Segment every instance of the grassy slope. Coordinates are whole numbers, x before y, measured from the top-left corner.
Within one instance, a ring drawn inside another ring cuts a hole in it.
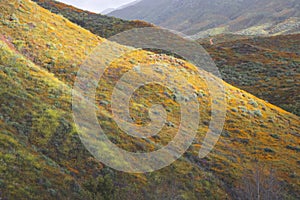
[[[222,74],[225,81],[237,87],[245,90],[286,110],[295,114],[300,115],[300,107],[299,103],[300,97],[299,84],[300,86],[300,61],[299,52],[297,47],[300,45],[299,34],[295,34],[291,35],[268,37],[245,38],[233,40],[234,36],[224,41],[224,38],[228,37],[221,35],[215,38],[215,45],[204,44],[208,42],[209,41],[200,40],[204,45],[206,49],[214,59]]]
[[[129,21],[103,15],[81,10],[63,3],[51,0],[33,0],[41,6],[47,9],[56,14],[60,14],[68,19],[73,22],[81,26],[86,29],[90,30],[93,33],[105,38],[107,38],[121,32],[131,29],[136,28],[147,27],[151,27],[152,25],[148,23],[139,20]]]
[[[58,100],[50,99],[49,96],[54,93],[61,93],[62,83],[57,80],[54,76],[36,66],[21,55],[12,50],[5,42],[1,41],[1,69],[0,73],[1,79],[1,118],[0,122],[1,142],[1,192],[0,197],[36,199],[40,195],[39,191],[43,191],[41,197],[51,197],[51,195],[56,195],[60,198],[67,195],[71,197],[79,197],[77,192],[69,189],[71,184],[78,185],[67,169],[62,167],[55,161],[48,157],[46,152],[42,153],[38,145],[47,139],[61,126],[61,122],[53,120],[63,120],[63,111],[57,108],[52,108]],[[60,96],[60,103],[64,102],[65,96]],[[34,138],[36,145],[32,142]]]
[[[187,64],[187,70],[181,70],[178,75],[191,76],[189,82],[198,90],[203,90],[206,96],[199,99],[203,106],[201,110],[201,126],[194,144],[183,158],[166,168],[156,172],[142,175],[126,174],[114,171],[95,161],[80,143],[72,121],[70,95],[70,91],[78,66],[91,51],[102,39],[60,17],[50,13],[28,0],[24,0],[16,9],[10,9],[9,4],[1,4],[1,41],[0,45],[1,67],[0,73],[1,77],[1,115],[0,119],[1,143],[0,193],[1,197],[38,199],[45,198],[82,198],[83,194],[87,198],[121,198],[130,197],[134,199],[163,197],[172,199],[171,193],[190,199],[205,198],[231,198],[234,194],[234,188],[239,185],[245,171],[253,169],[253,163],[257,160],[276,170],[278,179],[282,181],[291,196],[297,199],[300,193],[299,172],[299,118],[230,85],[226,85],[227,97],[229,103],[227,119],[223,135],[214,151],[206,159],[198,160],[197,153],[203,137],[207,128],[205,124],[209,119],[209,96],[204,81],[190,75],[191,66]],[[142,51],[137,51],[120,60],[123,67],[115,63],[110,72],[118,75],[132,67],[135,62],[148,63],[156,62],[149,57],[150,53]],[[99,113],[102,118],[100,122],[104,124],[109,136],[115,137],[118,131],[108,118],[112,115],[104,117]],[[142,147],[133,145],[137,142],[124,134],[121,146],[135,151]],[[157,142],[165,143],[173,130],[168,128]],[[178,104],[165,96],[166,106],[176,111]],[[147,149],[154,149],[153,145],[144,142],[142,146]],[[101,83],[108,89],[113,88],[110,82]],[[149,105],[148,99],[138,99],[142,104]],[[253,115],[255,110],[261,110],[262,116]],[[101,95],[109,100],[109,90]],[[169,120],[178,123],[178,118],[173,117]],[[169,59],[162,61],[172,65]]]
[[[205,45],[208,40],[204,39],[199,40],[206,48],[215,60],[223,76],[225,81],[237,87],[247,91],[284,109],[295,114],[300,115],[299,94],[299,55],[296,48],[300,45],[299,38],[299,34],[282,36],[268,37],[250,37],[250,36],[222,34],[214,37],[215,46]],[[59,13],[90,31],[102,37],[107,37],[125,30],[138,27],[138,23],[130,22],[88,12],[51,0],[35,0],[42,6],[55,13]],[[109,35],[107,35],[106,31],[110,31]],[[86,17],[81,17],[82,14]],[[119,24],[117,27],[115,24]],[[266,79],[265,77],[271,77]]]

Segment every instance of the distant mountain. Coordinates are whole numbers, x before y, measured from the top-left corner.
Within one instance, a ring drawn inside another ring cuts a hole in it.
[[[144,20],[155,24],[161,26],[182,32],[188,35],[192,35],[197,38],[224,33],[237,33],[245,35],[271,35],[300,32],[300,0],[208,0],[143,0],[129,7],[111,12],[109,15],[125,19],[135,19]]]
[[[152,24],[137,20],[132,21],[124,20],[113,17],[106,16],[104,15],[82,10],[74,7],[57,1],[51,0],[33,0],[34,2],[56,14],[59,14],[65,17],[74,23],[75,23],[86,29],[90,30],[93,33],[106,38],[110,37],[118,33],[134,28],[149,27],[153,26]]]
[[[127,8],[128,7],[136,4],[142,0],[137,0],[132,2],[131,2],[127,4],[121,6],[117,8],[111,8],[105,9],[105,10],[101,12],[101,14],[106,15],[116,10],[123,9]]]
[[[127,4],[121,6],[114,10],[124,9],[128,7],[132,6],[142,1],[143,0],[137,0],[132,2],[131,2]]]
[[[101,14],[105,15],[110,13],[111,12],[115,11],[117,9],[113,8],[109,8],[107,9],[106,9],[102,11],[101,10]]]

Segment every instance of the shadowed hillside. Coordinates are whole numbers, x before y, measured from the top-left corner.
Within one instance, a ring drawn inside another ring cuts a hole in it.
[[[149,23],[137,20],[132,21],[128,21],[120,19],[113,17],[109,17],[104,15],[98,14],[91,12],[82,10],[66,4],[52,0],[33,0],[43,7],[49,10],[54,13],[59,14],[63,16],[73,22],[89,30],[93,33],[105,38],[110,37],[118,33],[134,28],[149,27],[154,26]]]
[[[109,138],[121,147],[131,152],[150,151],[169,142],[178,128],[180,116],[178,103],[166,93],[165,89],[157,85],[149,85],[136,92],[141,95],[134,95],[131,103],[132,117],[142,124],[147,123],[147,110],[154,103],[162,103],[168,112],[169,126],[166,126],[160,134],[147,140],[134,138],[122,132],[113,121],[110,103],[112,89],[120,77],[137,63],[148,64],[159,62],[169,66],[171,70],[178,71],[178,81],[187,77],[189,83],[194,89],[201,107],[200,111],[201,119],[196,139],[185,155],[170,166],[155,172],[143,174],[126,174],[114,170],[97,161],[82,145],[75,127],[71,107],[71,91],[77,71],[80,65],[96,46],[105,40],[62,17],[52,13],[29,0],[1,2],[0,11],[1,15],[0,22],[0,106],[0,199],[225,199],[245,199],[246,193],[252,185],[253,174],[261,172],[260,180],[277,180],[270,183],[266,181],[261,186],[261,195],[267,195],[267,191],[273,191],[280,187],[280,194],[273,193],[276,198],[299,199],[300,195],[299,158],[299,117],[289,113],[246,92],[225,83],[228,104],[226,123],[222,135],[213,152],[203,159],[199,159],[198,153],[207,130],[211,112],[211,98],[205,81],[194,74],[195,67],[188,63],[166,56],[159,56],[146,51],[136,50],[118,59],[105,73],[106,78],[101,80],[97,92],[97,116]],[[110,43],[112,48],[128,49],[114,43]],[[213,75],[207,74],[213,79]]]
[[[225,81],[237,87],[247,91],[284,109],[295,114],[300,115],[300,88],[300,55],[299,53],[300,37],[299,33],[298,34],[290,35],[267,37],[240,38],[240,36],[234,36],[220,35],[213,38],[214,45],[208,44],[210,39],[204,39],[200,41],[215,61]]]

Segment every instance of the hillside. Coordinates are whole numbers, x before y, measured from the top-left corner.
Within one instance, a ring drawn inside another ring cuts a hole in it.
[[[203,0],[144,0],[131,6],[109,13],[109,15],[125,19],[137,19],[147,21],[166,28],[179,31],[195,38],[200,38],[223,33],[238,33],[244,35],[268,35],[285,34],[299,32],[300,4],[298,0],[225,0],[213,0],[209,1]]]
[[[208,39],[199,40],[214,59],[225,81],[237,87],[247,91],[256,96],[272,103],[286,110],[295,114],[300,115],[299,94],[299,55],[297,51],[299,44],[300,46],[299,34],[270,37],[253,37],[238,35],[221,34],[214,37],[213,40],[216,45],[212,46],[208,44]],[[41,4],[46,8],[51,10],[55,9],[55,13],[64,13],[66,17],[73,21],[72,13],[69,9],[65,9],[66,5],[59,3],[50,0]],[[94,29],[95,26],[83,25],[83,27],[101,36],[103,31],[107,29],[103,28],[100,23],[99,30],[95,32]],[[117,34],[120,30],[116,29],[116,31],[113,30],[112,33]],[[84,11],[71,7],[79,12],[84,12]],[[78,22],[80,26],[82,22]]]
[[[255,172],[262,172],[260,178],[265,181],[260,191],[271,190],[276,197],[281,197],[275,191],[282,191],[283,198],[292,199],[299,199],[300,195],[299,148],[300,136],[299,117],[289,113],[246,92],[225,83],[228,105],[226,122],[222,135],[213,152],[203,159],[198,159],[198,152],[207,130],[211,112],[210,105],[211,98],[205,81],[194,74],[194,66],[178,59],[175,67],[173,58],[162,56],[160,61],[178,73],[179,81],[184,77],[190,77],[188,81],[199,94],[201,125],[197,133],[197,137],[192,146],[185,155],[170,166],[155,172],[143,174],[129,174],[116,171],[97,161],[84,147],[80,140],[73,121],[71,91],[76,73],[80,65],[96,46],[105,40],[62,17],[52,13],[29,0],[15,1],[1,1],[0,36],[0,106],[0,199],[176,199],[232,199],[245,198]],[[158,55],[140,50],[136,50],[113,63],[105,74],[107,78],[101,81],[97,90],[97,97],[105,99],[108,104],[100,103],[96,105],[99,110],[97,114],[100,124],[104,126],[108,137],[121,147],[133,152],[152,150],[157,147],[152,143],[167,144],[179,125],[180,116],[178,103],[168,96],[160,86],[150,85],[138,91],[141,95],[133,96],[132,117],[143,123],[147,123],[147,112],[141,114],[139,108],[148,109],[154,102],[163,103],[170,113],[168,120],[175,125],[167,127],[157,136],[148,140],[136,139],[123,133],[112,120],[112,113],[109,105],[112,89],[122,74],[134,67],[135,63],[156,64]],[[110,43],[112,49],[125,48],[114,43]]]
[[[33,0],[43,7],[49,10],[54,13],[59,14],[70,20],[70,21],[79,25],[84,28],[89,30],[93,33],[105,38],[110,37],[118,33],[134,28],[149,27],[154,26],[149,23],[137,20],[131,21],[124,20],[113,17],[109,17],[104,15],[98,14],[91,12],[82,10],[66,4],[57,1],[51,0]]]
[[[209,45],[209,39],[199,40],[212,57],[217,65],[225,81],[237,87],[247,91],[256,96],[272,103],[286,110],[295,114],[300,115],[300,92],[299,88],[300,84],[300,58],[299,54],[300,38],[300,34],[293,34],[295,35],[290,35],[267,37],[259,37],[247,38],[247,37],[220,35],[213,38],[215,45]]]

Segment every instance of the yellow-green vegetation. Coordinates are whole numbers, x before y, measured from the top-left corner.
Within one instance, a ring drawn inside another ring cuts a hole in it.
[[[217,146],[209,156],[203,159],[198,159],[198,153],[210,119],[210,96],[205,81],[194,75],[194,66],[182,61],[177,67],[167,55],[161,62],[169,65],[171,69],[178,69],[178,80],[188,77],[188,81],[199,95],[201,120],[197,136],[192,146],[184,156],[170,166],[156,172],[144,174],[128,174],[115,171],[105,166],[93,158],[81,143],[72,118],[71,101],[71,90],[78,67],[95,46],[104,40],[62,17],[51,13],[29,0],[14,1],[13,7],[9,4],[1,2],[0,77],[0,171],[0,197],[4,199],[163,199],[235,199],[247,186],[240,188],[242,182],[256,170],[257,163],[266,167],[265,177],[273,168],[284,198],[295,199],[300,198],[299,155],[299,118],[246,92],[226,84],[226,97],[229,104],[225,127]],[[123,148],[134,152],[154,150],[158,145],[167,143],[174,134],[180,118],[178,105],[171,96],[165,94],[165,89],[156,85],[150,85],[140,89],[133,98],[131,103],[132,115],[140,124],[147,122],[148,116],[137,108],[147,109],[153,103],[162,103],[170,112],[168,120],[175,125],[164,128],[158,136],[145,140],[133,138],[121,132],[113,121],[109,101],[114,84],[121,75],[133,67],[135,63],[157,63],[150,52],[136,50],[114,62],[106,72],[105,77],[99,84],[96,97],[108,103],[99,103],[98,119],[110,139]],[[113,47],[120,48],[118,45],[111,43]]]
[[[299,58],[297,48],[300,44],[299,39],[299,34],[271,37],[258,37],[241,35],[225,34],[220,34],[228,31],[226,26],[206,30],[199,33],[196,38],[208,35],[213,36],[213,42],[218,45],[212,46],[206,45],[209,39],[199,39],[200,43],[204,44],[206,48],[215,60],[225,81],[237,87],[247,91],[282,108],[299,116],[300,115],[299,94],[299,67]],[[34,0],[40,5],[55,13],[61,14],[73,22],[102,37],[108,37],[123,31],[134,28],[151,26],[152,25],[137,22],[118,20],[114,18],[100,15],[81,10],[65,4],[51,0]],[[16,41],[17,47],[23,45],[22,41]],[[263,30],[261,27],[252,27],[251,29]],[[113,26],[120,23],[121,28]],[[112,31],[108,34],[102,33],[105,31]],[[157,50],[149,50],[159,53]]]
[[[40,197],[55,197],[62,198],[67,195],[66,190],[72,198],[80,198],[78,192],[69,190],[71,184],[77,184],[75,179],[68,173],[66,169],[61,168],[58,163],[47,156],[47,152],[41,153],[40,146],[45,144],[40,142],[46,137],[52,137],[55,131],[51,132],[55,127],[48,127],[53,124],[44,124],[45,126],[41,127],[42,124],[36,124],[33,122],[43,120],[45,114],[50,121],[56,119],[49,115],[47,110],[54,106],[56,101],[64,102],[63,95],[60,99],[52,100],[47,96],[53,92],[57,92],[61,91],[63,85],[52,75],[41,69],[13,50],[2,41],[0,42],[1,50],[0,56],[1,60],[1,68],[0,72],[1,82],[1,114],[0,118],[1,146],[1,198],[32,199],[38,199],[41,190],[46,194]],[[49,135],[37,135],[40,133],[49,133]],[[53,123],[61,125],[61,121],[57,121]],[[58,107],[55,112],[59,112]]]
[[[298,115],[300,114],[299,95],[299,58],[297,48],[300,45],[299,40],[299,34],[273,37],[258,37],[241,35],[225,34],[220,33],[227,32],[228,27],[224,26],[206,30],[199,33],[195,38],[207,35],[214,36],[213,39],[215,46],[205,45],[210,40],[206,39],[200,39],[199,42],[204,44],[215,60],[223,76],[225,81],[239,88],[243,89],[288,111]],[[138,22],[118,20],[114,18],[96,14],[81,10],[65,4],[51,0],[36,0],[37,3],[52,12],[61,14],[73,22],[102,37],[108,37],[123,31],[134,28],[151,26],[151,25]],[[23,45],[22,41],[16,41],[17,48]],[[257,27],[252,27],[251,29],[263,30],[262,26]],[[120,26],[113,26],[118,23]],[[157,53],[159,53],[155,50],[150,50]],[[111,33],[103,33],[109,31]]]
[[[69,82],[75,77],[76,70],[81,61],[90,53],[92,49],[98,45],[103,39],[94,35],[90,32],[72,23],[63,17],[55,15],[44,9],[42,9],[34,2],[26,3],[14,0],[9,2],[14,3],[14,9],[10,8],[9,4],[0,8],[2,13],[1,22],[1,37],[7,42],[13,44],[18,51],[19,52],[35,63],[51,72],[56,73],[61,78]]]

